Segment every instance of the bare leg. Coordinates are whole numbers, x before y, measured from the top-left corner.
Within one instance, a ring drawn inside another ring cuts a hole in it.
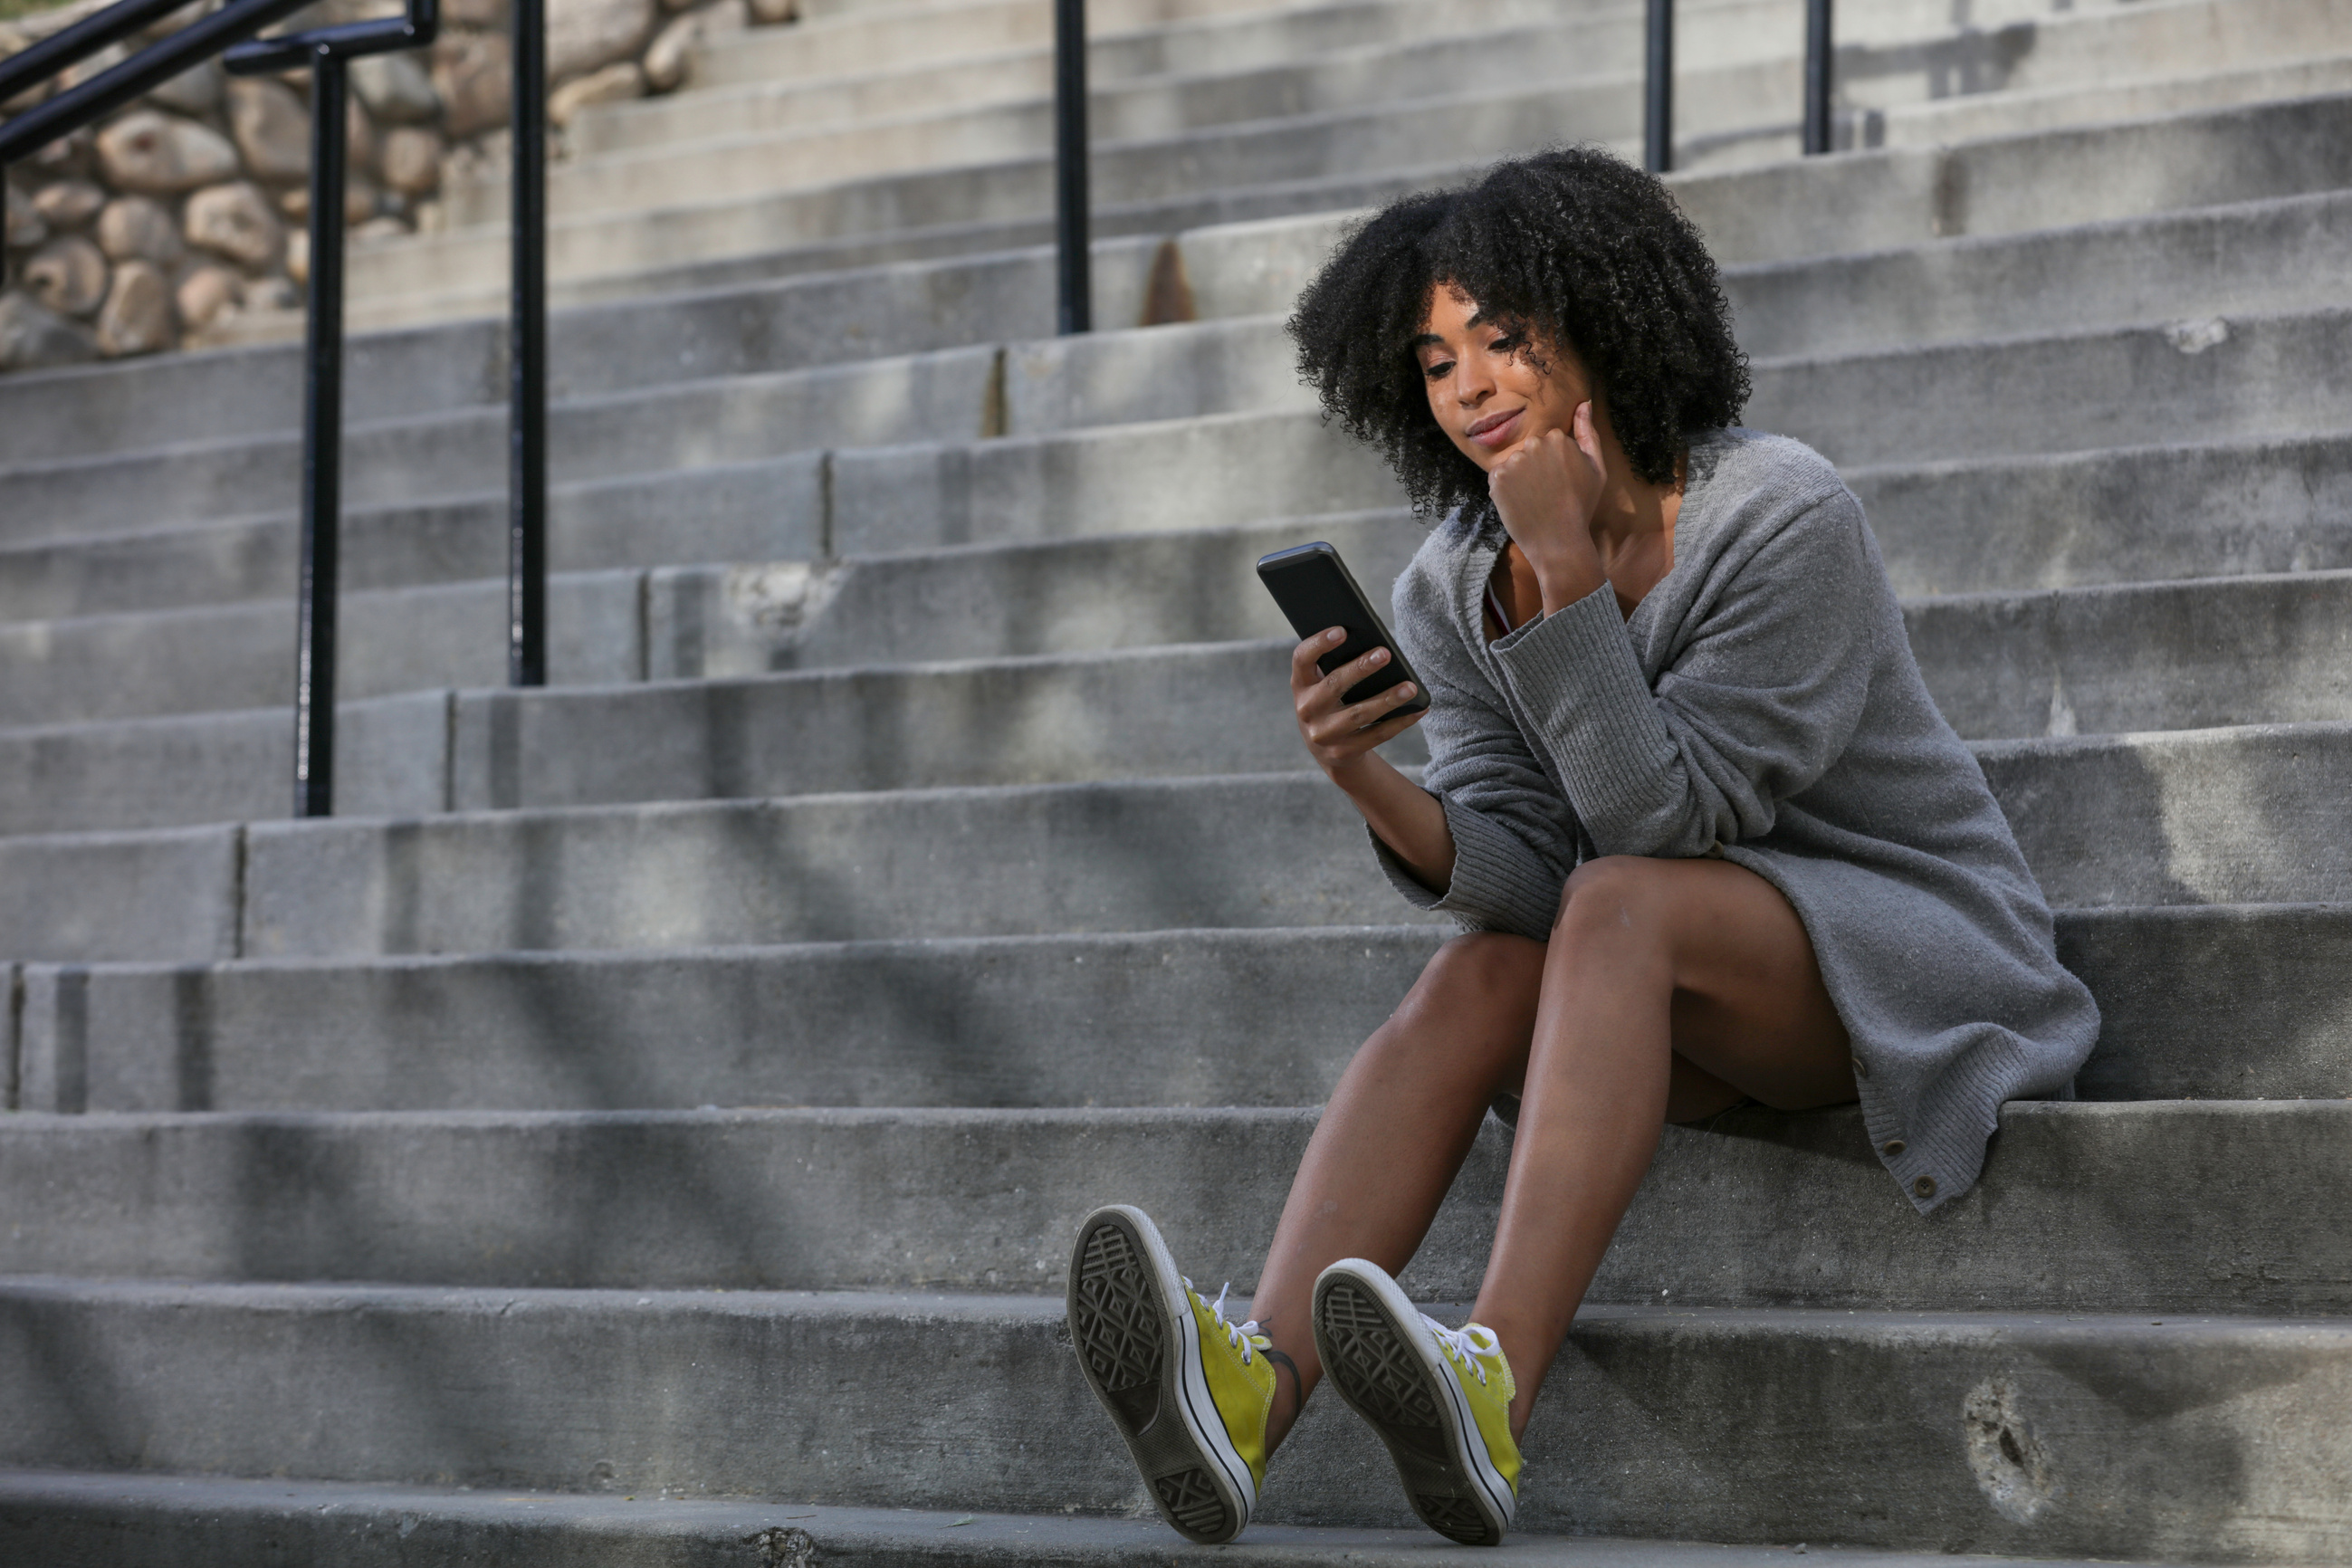
[[[1823,987],[1803,925],[1780,894],[1756,874],[1726,861],[1613,858],[1587,864],[1570,879],[1546,955],[1542,992],[1526,1069],[1523,1100],[1496,1242],[1474,1318],[1496,1332],[1519,1382],[1512,1422],[1520,1430],[1586,1289],[1650,1163],[1666,1118],[1702,1116],[1745,1094],[1784,1110],[1845,1102],[1854,1098],[1849,1041]],[[1677,1057],[1689,1064],[1677,1084]]]
[[[1360,1049],[1341,1078],[1302,1159],[1253,1300],[1253,1314],[1297,1377],[1277,1374],[1276,1396],[1269,1419],[1268,1449],[1286,1434],[1322,1373],[1308,1323],[1313,1282],[1323,1268],[1342,1257],[1363,1257],[1393,1272],[1402,1269],[1419,1246],[1468,1151],[1496,1091],[1517,1085],[1524,1068],[1544,976],[1545,945],[1512,935],[1481,934],[1456,939],[1439,951],[1396,1013]]]

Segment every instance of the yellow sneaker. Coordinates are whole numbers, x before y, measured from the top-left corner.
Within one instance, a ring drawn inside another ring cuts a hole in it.
[[[1310,1317],[1319,1359],[1342,1398],[1371,1425],[1390,1450],[1414,1510],[1430,1528],[1465,1545],[1498,1545],[1514,1517],[1522,1459],[1510,1430],[1507,1412],[1517,1386],[1493,1331],[1474,1323],[1454,1331],[1420,1313],[1388,1273],[1363,1259],[1335,1262],[1318,1278]]]
[[[1233,1324],[1223,1317],[1224,1291],[1211,1304],[1179,1274],[1152,1220],[1132,1205],[1098,1208],[1080,1227],[1069,1272],[1067,1323],[1086,1378],[1125,1439],[1158,1507],[1171,1526],[1195,1542],[1220,1543],[1236,1537],[1249,1521],[1265,1473],[1266,1421],[1274,1395],[1275,1372],[1263,1352],[1271,1346],[1254,1321]]]

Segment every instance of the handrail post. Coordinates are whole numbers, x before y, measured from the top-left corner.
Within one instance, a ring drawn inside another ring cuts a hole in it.
[[[295,763],[295,815],[309,818],[332,813],[339,549],[341,405],[343,347],[343,247],[347,175],[347,63],[323,46],[312,59],[304,458],[301,517]]]
[[[1673,166],[1673,74],[1674,70],[1673,0],[1648,0],[1645,58],[1644,127],[1644,164],[1654,174],[1669,173]]]
[[[1807,34],[1804,80],[1803,153],[1808,155],[1826,153],[1832,150],[1832,100],[1833,79],[1832,0],[1807,0]]]
[[[547,540],[545,174],[547,121],[544,0],[513,0],[511,145],[509,507],[509,679],[514,686],[541,686],[547,679],[546,611]]]
[[[1066,335],[1091,331],[1091,301],[1085,0],[1055,0],[1055,181],[1058,294],[1057,331]]]

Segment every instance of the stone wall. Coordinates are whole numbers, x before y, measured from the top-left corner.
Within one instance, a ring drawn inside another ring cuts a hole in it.
[[[299,307],[307,273],[308,71],[274,78],[231,79],[212,60],[174,79],[98,126],[62,140],[5,173],[5,287],[0,287],[0,370],[57,365],[196,345],[228,332],[240,312]],[[504,170],[510,88],[508,0],[443,0],[443,32],[431,49],[374,57],[353,63],[347,219],[360,240],[440,229],[446,187]],[[683,80],[693,45],[703,37],[793,18],[794,0],[546,0],[554,155],[562,155],[561,127],[585,106],[670,90]],[[0,58],[100,7],[106,0],[81,0],[56,11],[0,24]],[[324,0],[289,26],[301,26],[398,14],[400,0]],[[121,46],[88,61],[64,81],[86,79],[125,58]],[[209,12],[217,0],[199,0],[148,37],[159,37]],[[0,107],[5,115],[31,107],[54,89],[39,89]]]

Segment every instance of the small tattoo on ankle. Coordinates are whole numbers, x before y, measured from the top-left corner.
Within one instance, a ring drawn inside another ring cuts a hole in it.
[[[1293,1359],[1285,1352],[1270,1347],[1263,1352],[1270,1363],[1289,1373],[1297,1407],[1303,1410],[1304,1394],[1302,1378]]]

